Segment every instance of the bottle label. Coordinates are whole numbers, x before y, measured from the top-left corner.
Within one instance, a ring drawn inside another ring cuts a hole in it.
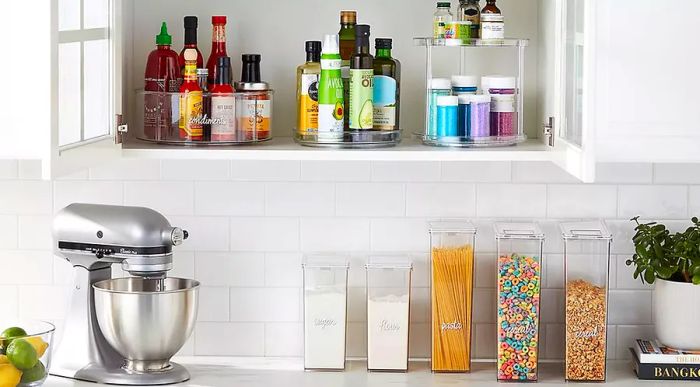
[[[318,137],[320,141],[323,138],[336,139],[342,136],[343,126],[343,120],[346,113],[344,105],[344,91],[341,67],[341,62],[340,55],[336,54],[328,54],[330,58],[321,58],[321,73],[319,82],[318,101]]]
[[[374,75],[372,69],[350,69],[350,114],[349,125],[350,129],[373,129],[373,87]]]
[[[211,99],[211,141],[232,141],[236,140],[235,131],[235,96],[227,94],[218,95],[214,94]]]
[[[436,39],[445,39],[446,25],[445,21],[441,20],[436,20],[435,22],[434,20],[433,34],[434,32],[433,37]]]
[[[516,100],[515,95],[511,95],[495,96],[492,95],[490,106],[491,112],[495,112],[510,113],[517,111]]]
[[[179,126],[181,138],[189,140],[201,140],[203,135],[203,126],[202,122],[203,106],[203,95],[201,91],[193,91],[181,93],[179,106],[180,114]]]
[[[318,116],[319,112],[318,97],[318,84],[319,78],[318,74],[301,74],[301,85],[299,101],[297,130],[300,135],[313,134],[317,133],[318,129]]]
[[[397,94],[397,83],[395,79],[388,76],[378,75],[374,77],[373,106],[373,125],[374,129],[389,130],[396,130]]]
[[[269,136],[271,116],[271,100],[262,98],[268,98],[262,95],[252,95],[249,97],[239,98],[237,102],[237,114],[239,118],[240,127],[245,134],[247,140],[258,139],[263,139]]]
[[[340,59],[321,59],[321,66],[322,70],[340,70],[342,66],[342,60]]]

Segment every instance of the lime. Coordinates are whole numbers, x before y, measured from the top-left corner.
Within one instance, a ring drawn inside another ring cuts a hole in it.
[[[25,330],[19,327],[11,327],[4,330],[0,335],[0,339],[4,339],[5,340],[0,340],[3,348],[7,348],[13,339],[20,337],[28,336]]]
[[[14,366],[21,370],[28,370],[34,367],[38,363],[38,358],[36,350],[29,342],[24,339],[14,339],[7,348],[7,357]]]
[[[30,369],[23,372],[21,379],[21,383],[30,383],[38,381],[44,379],[46,375],[46,371],[45,367],[41,361],[38,361],[34,367]]]

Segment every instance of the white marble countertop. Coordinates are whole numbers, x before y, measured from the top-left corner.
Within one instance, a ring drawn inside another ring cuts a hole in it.
[[[464,386],[470,385],[478,387],[520,385],[521,383],[497,383],[494,363],[474,363],[472,374],[434,374],[429,371],[429,362],[411,362],[409,373],[389,373],[379,372],[367,373],[365,361],[349,361],[345,372],[304,372],[302,359],[260,358],[186,357],[174,359],[186,367],[192,376],[191,380],[177,385],[184,387],[300,387],[333,387],[337,386],[358,387],[390,386],[395,387]],[[628,361],[609,361],[607,386],[625,386],[636,385],[650,387],[668,386],[670,382],[638,381]],[[559,386],[567,385],[563,379],[563,366],[559,363],[546,363],[541,365],[538,385]],[[51,376],[44,385],[48,387],[95,387],[99,384],[80,382]],[[529,382],[521,385],[533,385]]]

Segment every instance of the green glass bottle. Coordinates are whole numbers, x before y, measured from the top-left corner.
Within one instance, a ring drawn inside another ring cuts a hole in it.
[[[345,10],[340,12],[340,24],[339,37],[340,53],[342,61],[342,75],[345,93],[344,98],[345,104],[344,129],[348,131],[349,125],[349,104],[350,100],[349,95],[350,89],[349,85],[350,67],[350,60],[355,48],[355,28],[357,19],[357,15],[356,11]]]
[[[355,30],[356,32],[355,51],[350,60],[350,119],[349,126],[350,130],[364,130],[373,128],[373,84],[374,80],[373,61],[373,57],[370,53],[369,45],[370,25],[357,25]]]
[[[400,62],[392,57],[392,39],[384,38],[377,38],[375,42],[376,54],[373,61],[374,77],[373,104],[374,104],[373,125],[374,129],[387,130],[396,130],[400,128],[400,80],[401,66]]]

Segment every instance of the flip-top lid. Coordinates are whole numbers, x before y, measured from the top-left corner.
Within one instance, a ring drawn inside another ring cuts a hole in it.
[[[497,223],[494,225],[495,235],[496,239],[537,239],[542,240],[546,237],[538,224],[534,223]]]
[[[572,222],[561,223],[560,228],[563,239],[591,239],[610,240],[612,239],[612,235],[608,229],[604,221],[598,220],[596,221]]]

